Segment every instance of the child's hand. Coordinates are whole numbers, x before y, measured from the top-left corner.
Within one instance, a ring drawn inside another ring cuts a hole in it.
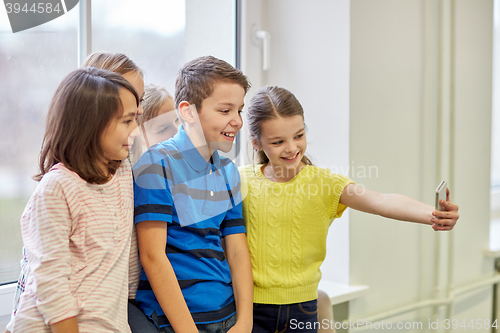
[[[440,199],[440,205],[446,210],[442,211],[437,211],[437,210],[432,213],[433,217],[431,218],[431,222],[433,222],[432,228],[436,231],[447,231],[452,230],[456,223],[459,217],[458,210],[458,205],[451,203],[449,197],[450,192],[448,188],[447,190],[446,201]]]

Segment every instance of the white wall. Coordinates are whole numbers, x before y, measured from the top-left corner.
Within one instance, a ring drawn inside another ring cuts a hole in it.
[[[341,235],[350,239],[328,239],[335,253],[323,267],[325,277],[338,281],[370,285],[370,294],[350,303],[349,318],[376,318],[378,314],[434,298],[445,298],[460,289],[493,276],[493,261],[482,256],[488,245],[489,215],[490,135],[493,8],[491,0],[312,0],[263,0],[253,2],[260,8],[252,15],[261,15],[255,20],[272,35],[272,68],[266,73],[254,69],[261,57],[249,42],[244,62],[251,64],[250,77],[253,82],[282,85],[295,93],[305,108],[310,153],[318,165],[329,167],[341,166],[354,168],[351,177],[372,190],[401,193],[433,205],[433,191],[441,179],[448,180],[454,202],[459,203],[461,216],[457,229],[450,233],[437,233],[427,226],[397,222],[352,211],[350,217],[350,232],[336,229],[348,226],[348,221],[335,221],[330,236]],[[441,307],[436,310],[429,306],[388,320],[419,321],[425,324],[434,319],[491,319],[492,295],[491,287],[483,287],[456,298],[451,308]],[[371,175],[358,173],[376,166]]]
[[[253,83],[253,90],[249,93],[250,97],[259,87],[267,85],[276,85],[284,87],[294,93],[304,107],[308,146],[307,151],[316,165],[330,168],[334,171],[347,173],[349,162],[349,37],[349,0],[328,1],[320,0],[273,0],[255,1],[246,1],[248,10],[253,10],[260,14],[260,18],[254,18],[255,22],[246,22],[245,26],[251,26],[268,31],[271,35],[271,68],[265,72],[260,71],[262,57],[260,45],[248,42],[243,63],[254,66],[245,72]],[[334,281],[348,283],[349,245],[347,212],[343,218],[335,221],[330,230],[328,252],[326,263],[322,268],[324,277]],[[249,30],[245,37],[252,38]]]
[[[212,0],[208,1],[202,0],[186,0],[185,60],[186,62],[201,56],[210,55],[224,60],[235,66],[235,59],[236,51],[235,47],[236,35],[236,31],[235,0]]]
[[[483,250],[488,247],[489,213],[490,136],[493,7],[491,0],[430,1],[410,0],[351,0],[351,158],[362,163],[379,167],[379,179],[372,178],[364,180],[370,188],[383,192],[399,192],[432,204],[432,192],[442,178],[449,181],[453,202],[459,203],[461,216],[457,229],[448,235],[434,233],[429,227],[394,222],[355,212],[351,214],[351,283],[369,284],[371,294],[350,304],[350,317],[362,318],[431,298],[446,298],[448,291],[493,276],[493,261],[484,257]],[[492,293],[490,286],[456,299],[451,317],[458,319],[491,319]],[[427,320],[432,313],[426,311],[410,313],[403,318]],[[441,319],[447,314],[444,308],[435,314]]]

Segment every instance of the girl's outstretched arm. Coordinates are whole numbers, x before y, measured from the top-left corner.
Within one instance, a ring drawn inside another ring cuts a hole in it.
[[[398,220],[426,224],[432,225],[432,228],[437,231],[445,231],[452,230],[456,223],[459,217],[457,205],[450,202],[449,195],[449,190],[447,190],[447,197],[446,201],[441,200],[440,204],[444,207],[445,211],[436,211],[434,207],[400,194],[384,194],[369,190],[354,184],[348,184],[345,188],[341,196],[340,201],[344,205],[357,210]]]

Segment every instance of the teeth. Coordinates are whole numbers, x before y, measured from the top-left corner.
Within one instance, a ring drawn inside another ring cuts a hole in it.
[[[234,133],[223,133],[225,136],[233,138],[235,135]]]
[[[295,154],[294,156],[288,158],[286,157],[282,157],[285,159],[290,160],[294,159],[297,155],[299,153]]]

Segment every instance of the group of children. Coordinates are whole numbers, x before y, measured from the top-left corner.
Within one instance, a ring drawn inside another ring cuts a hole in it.
[[[174,98],[162,87],[144,84],[142,71],[123,54],[96,53],[89,56],[81,68],[69,74],[56,91],[49,110],[40,159],[39,183],[21,218],[25,255],[23,289],[8,331],[24,332],[291,332],[290,319],[305,323],[304,327],[317,327],[317,304],[320,267],[326,255],[326,236],[330,225],[347,207],[399,220],[431,225],[434,230],[452,230],[458,218],[458,206],[447,200],[441,202],[444,211],[401,195],[379,193],[360,188],[346,176],[333,174],[327,169],[314,166],[305,155],[307,145],[303,108],[292,93],[280,87],[263,87],[252,97],[246,117],[252,144],[259,160],[258,164],[237,168],[232,161],[219,155],[218,151],[228,152],[243,124],[244,97],[251,85],[243,73],[222,60],[208,56],[195,59],[183,66],[176,77]],[[321,193],[305,193],[311,183],[322,189]]]

